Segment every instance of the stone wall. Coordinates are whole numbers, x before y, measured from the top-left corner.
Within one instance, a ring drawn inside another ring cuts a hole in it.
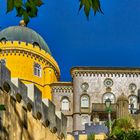
[[[105,68],[91,67],[76,67],[71,69],[72,81],[73,82],[61,82],[53,83],[52,86],[52,91],[53,99],[52,99],[56,106],[56,110],[60,111],[61,109],[61,99],[65,96],[69,98],[70,102],[70,109],[71,110],[62,112],[67,116],[68,120],[68,124],[67,128],[68,132],[75,132],[81,130],[81,131],[86,129],[85,128],[84,122],[86,118],[86,123],[89,123],[91,120],[92,105],[99,104],[103,106],[104,106],[103,96],[104,98],[106,94],[106,93],[110,93],[115,99],[113,103],[115,104],[119,96],[124,92],[125,96],[129,99],[129,110],[130,108],[130,96],[136,97],[136,104],[135,109],[138,110],[139,108],[138,97],[138,93],[140,89],[140,68],[111,68],[103,67]],[[81,97],[86,94],[89,98],[89,107],[85,109],[81,108]],[[108,78],[113,83],[109,86],[105,84],[107,84],[106,82]],[[88,86],[88,87],[85,91],[82,87],[82,86],[85,82]],[[115,106],[114,117],[115,119],[116,117],[116,108]],[[101,111],[106,113],[105,108]],[[100,112],[99,111],[98,109],[96,113]],[[131,86],[129,85],[133,85],[133,87]]]
[[[56,107],[57,112],[58,111],[62,111],[63,113],[67,118],[67,132],[72,132],[73,130],[73,116],[72,118],[73,110],[73,90],[72,83],[70,82],[59,82],[51,84],[52,90],[52,100]],[[63,98],[67,98],[70,102],[69,103],[69,110],[65,110],[65,111],[61,109],[61,102]]]
[[[60,112],[56,112],[55,107],[55,106],[51,101],[47,100],[48,99],[42,101],[41,97],[41,93],[39,89],[33,84],[27,85],[27,86],[22,83],[18,78],[10,79],[10,73],[8,69],[3,65],[0,65],[0,88],[1,86],[0,95],[0,104],[4,104],[6,110],[4,111],[0,111],[0,138],[3,140],[56,140],[65,139],[66,135],[66,131],[67,121],[66,117]]]
[[[140,89],[140,69],[130,68],[131,69],[123,68],[104,68],[84,67],[74,67],[76,68],[72,68],[71,73],[73,80],[73,105],[74,103],[73,110],[73,121],[74,131],[79,130],[84,130],[84,126],[80,123],[80,120],[82,117],[83,112],[81,112],[80,107],[80,99],[82,94],[83,96],[83,90],[81,87],[81,86],[83,83],[87,83],[88,84],[88,88],[86,92],[87,96],[88,94],[90,98],[90,105],[89,109],[91,113],[92,109],[91,111],[92,103],[103,103],[103,95],[106,93],[110,92],[114,94],[116,100],[114,101],[116,102],[118,97],[122,94],[122,92],[128,97],[131,95],[135,95],[137,98],[138,94],[138,90]],[[113,83],[112,85],[108,87],[105,84],[105,80],[107,79],[111,79]],[[131,89],[130,88],[130,84],[132,84],[132,83],[137,86],[136,87],[135,90]],[[139,109],[138,105],[137,108],[138,109]]]

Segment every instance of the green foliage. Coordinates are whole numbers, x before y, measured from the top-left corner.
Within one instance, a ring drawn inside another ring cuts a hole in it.
[[[115,120],[113,124],[112,125],[112,132],[110,136],[110,140],[140,140],[140,131],[138,130],[134,130],[135,126],[134,120],[129,116],[129,117],[122,118]]]
[[[100,0],[78,0],[80,1],[79,12],[82,8],[83,7],[84,7],[84,11],[87,18],[89,17],[90,9],[93,9],[94,13],[95,16],[97,12],[99,12],[103,14],[102,9],[101,11],[101,7]]]
[[[122,130],[126,132],[127,132],[135,127],[135,125],[134,120],[130,117],[124,117],[126,118],[121,118],[116,120],[115,122],[114,120],[114,124],[112,126],[112,133],[115,133]]]
[[[140,140],[140,131],[138,130],[131,130],[133,131],[129,131],[127,134],[127,139],[130,140]]]
[[[17,15],[15,16],[22,17],[26,24],[28,24],[28,23],[30,19],[31,18],[36,17],[38,12],[38,7],[40,7],[43,3],[43,1],[41,0],[7,0],[7,13],[12,11],[12,10],[16,9]]]
[[[94,140],[95,136],[95,134],[90,134],[87,136],[87,140]]]
[[[138,130],[130,130],[127,132],[126,132],[122,130],[119,131],[114,135],[110,137],[110,140],[140,140],[140,131]]]
[[[2,111],[6,110],[5,105],[1,104],[0,105],[0,111]]]
[[[42,4],[43,6],[43,1],[41,0],[7,0],[7,13],[8,13],[14,10],[15,8],[17,15],[15,16],[22,17],[27,25],[30,20],[30,18],[36,17],[38,13],[38,6],[39,8]],[[97,12],[103,13],[101,9],[100,0],[79,0],[80,4],[79,8],[79,12],[84,6],[84,12],[87,18],[89,17],[90,10],[91,8],[94,12],[94,16]]]

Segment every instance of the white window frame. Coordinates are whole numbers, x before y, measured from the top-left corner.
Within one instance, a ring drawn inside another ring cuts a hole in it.
[[[70,107],[70,103],[68,99],[67,98],[63,98],[61,101],[61,110],[64,111],[69,111]]]
[[[6,59],[0,59],[0,61],[2,65],[6,65]]]
[[[41,77],[42,73],[41,65],[37,63],[34,63],[34,75],[40,77]]]
[[[81,119],[81,124],[84,125],[87,123],[89,123],[89,117],[87,116],[82,116]]]
[[[81,98],[81,108],[89,108],[90,102],[89,96],[87,95],[82,95]]]
[[[115,99],[116,99],[114,94],[111,92],[105,92],[107,93],[103,94],[103,97],[102,100],[103,98],[103,102],[104,104],[106,100],[107,99],[109,98],[111,101],[112,104],[115,103],[116,100]],[[109,96],[107,96],[108,94],[112,95],[114,98],[113,100],[108,97]],[[107,98],[105,98],[106,95],[107,97]]]
[[[128,97],[129,101],[129,112],[131,108],[131,103],[135,104],[134,105],[134,107],[133,110],[134,108],[133,112],[135,113],[137,111],[138,107],[138,99],[135,95],[131,95]],[[134,100],[131,100],[132,99]]]

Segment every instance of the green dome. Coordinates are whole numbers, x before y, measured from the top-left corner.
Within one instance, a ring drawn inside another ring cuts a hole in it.
[[[50,48],[49,50],[48,46],[44,40],[38,33],[31,29],[27,27],[23,26],[12,26],[7,28],[6,28],[1,31],[0,32],[0,39],[6,38],[5,39],[8,41],[20,41],[33,44],[34,43],[38,44],[40,48],[44,50],[51,55]]]

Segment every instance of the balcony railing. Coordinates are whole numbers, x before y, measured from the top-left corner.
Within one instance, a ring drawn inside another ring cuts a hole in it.
[[[95,112],[102,112],[106,111],[106,107],[104,103],[93,103],[92,106],[92,111]],[[112,112],[116,112],[116,104],[111,104],[111,110]]]

